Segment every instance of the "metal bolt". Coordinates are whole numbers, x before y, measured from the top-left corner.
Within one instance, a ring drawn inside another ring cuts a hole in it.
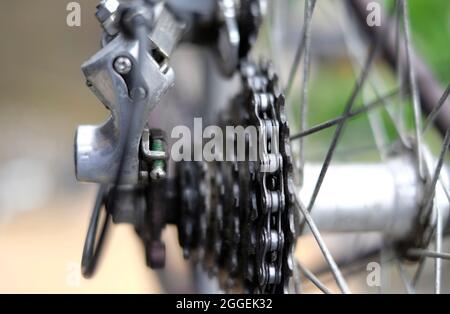
[[[165,177],[166,176],[166,172],[162,169],[160,168],[156,168],[151,171],[150,175],[153,180],[158,180]]]
[[[143,100],[146,98],[147,94],[145,88],[141,87],[137,87],[132,89],[130,95],[133,100]]]
[[[114,63],[114,69],[120,74],[125,75],[129,73],[131,71],[132,67],[132,61],[127,57],[121,56],[116,59]]]
[[[164,171],[165,165],[165,161],[163,160],[156,160],[153,162],[152,169],[150,175],[153,180],[158,180],[162,178],[165,178],[166,174],[165,169]],[[164,151],[164,142],[160,139],[154,139],[151,144],[151,150],[153,151],[157,151],[159,152]]]

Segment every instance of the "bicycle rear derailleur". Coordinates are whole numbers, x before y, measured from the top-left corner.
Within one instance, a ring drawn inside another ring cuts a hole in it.
[[[158,130],[149,130],[146,125],[150,111],[159,103],[161,98],[174,83],[174,74],[168,63],[169,58],[181,37],[184,27],[166,7],[163,2],[143,0],[120,2],[113,0],[105,0],[98,6],[97,17],[104,29],[102,49],[82,66],[88,85],[93,92],[111,112],[110,118],[100,126],[78,126],[75,142],[75,163],[77,179],[81,181],[101,183],[87,235],[82,262],[82,270],[85,277],[93,274],[110,218],[116,223],[125,222],[133,224],[144,243],[149,267],[164,267],[165,249],[160,236],[166,220],[161,205],[166,194],[166,159],[164,134]],[[107,210],[100,235],[96,244],[97,230],[102,206]]]

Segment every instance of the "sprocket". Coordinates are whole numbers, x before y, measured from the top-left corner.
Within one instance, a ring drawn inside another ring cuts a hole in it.
[[[294,226],[293,207],[294,194],[289,187],[292,186],[292,159],[289,138],[289,128],[285,113],[285,100],[278,88],[278,79],[268,62],[254,63],[246,61],[241,64],[242,91],[235,97],[218,123],[223,129],[225,135],[226,126],[256,127],[258,142],[258,152],[256,160],[251,161],[248,155],[249,150],[247,137],[247,153],[245,161],[237,161],[236,155],[232,161],[215,161],[210,163],[184,162],[179,165],[180,183],[180,195],[185,195],[187,190],[190,197],[184,197],[179,228],[183,235],[180,239],[185,251],[196,251],[195,256],[202,258],[204,267],[210,274],[218,277],[221,288],[227,291],[243,291],[251,293],[283,293],[288,291],[293,271]],[[235,138],[233,145],[238,145]],[[195,192],[200,187],[202,192]]]

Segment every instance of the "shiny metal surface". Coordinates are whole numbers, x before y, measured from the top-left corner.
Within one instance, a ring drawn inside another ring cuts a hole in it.
[[[412,159],[402,156],[390,159],[387,163],[371,164],[335,164],[330,166],[328,174],[323,184],[323,188],[317,199],[312,215],[319,229],[324,233],[347,232],[379,232],[391,240],[400,239],[414,232],[414,225],[419,214],[424,191],[418,177],[417,168]],[[320,165],[306,164],[305,169],[305,180],[303,189],[299,191],[300,199],[306,202],[310,198],[315,181],[320,171]],[[448,220],[449,214],[449,205],[442,187],[438,186],[435,200],[437,205],[442,211],[442,217],[444,221]],[[442,173],[442,177],[447,184],[449,183],[448,172]]]
[[[141,135],[151,110],[159,103],[161,98],[174,83],[174,73],[168,64],[168,60],[183,32],[184,26],[164,7],[164,3],[156,3],[151,7],[152,11],[144,14],[152,16],[151,22],[152,26],[148,33],[150,43],[143,60],[140,60],[140,67],[136,67],[139,51],[138,40],[130,36],[124,31],[111,32],[105,28],[104,21],[106,17],[119,14],[122,9],[118,1],[102,1],[96,15],[108,34],[114,36],[105,41],[102,49],[82,65],[82,69],[91,90],[111,113],[111,117],[101,125],[87,125],[78,127],[75,140],[75,164],[77,180],[98,183],[113,183],[116,175],[121,155],[120,148],[125,140],[120,134],[126,131],[126,123],[131,116],[134,104],[131,91],[135,88],[146,93],[145,109],[141,116],[137,129],[142,131],[132,139],[129,144],[131,148],[125,159],[125,167],[121,179],[121,184],[136,184],[139,179],[139,146]],[[120,30],[119,21],[115,18],[108,26]],[[136,76],[132,73],[138,74],[139,82],[134,81]]]
[[[128,87],[122,76],[115,71],[113,64],[117,57],[127,55],[137,59],[138,48],[137,41],[126,38],[122,35],[118,35],[115,39],[84,64],[82,68],[91,89],[94,93],[111,112],[111,117],[104,123],[98,126],[92,125],[78,127],[75,142],[75,159],[77,180],[100,183],[111,183],[114,179],[120,156],[118,148],[121,144],[119,133],[124,131],[124,125],[130,114],[133,102],[129,94]],[[148,114],[159,102],[164,93],[174,84],[174,72],[169,68],[165,67],[163,73],[159,64],[148,54],[142,62],[143,70],[146,74],[142,78],[148,93],[145,115],[140,122],[140,129],[144,128]],[[140,136],[132,139],[132,154],[127,156],[126,169],[124,169],[122,183],[127,184],[133,184],[138,182],[138,152]]]

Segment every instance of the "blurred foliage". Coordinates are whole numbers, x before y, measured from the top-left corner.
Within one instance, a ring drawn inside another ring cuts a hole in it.
[[[450,82],[450,55],[449,51],[450,35],[450,1],[446,0],[408,0],[414,49],[425,61],[444,86]],[[350,61],[345,59],[338,62],[333,61],[327,62],[323,61],[315,63],[311,73],[309,95],[309,102],[308,123],[310,127],[341,115],[354,87],[356,75],[353,70]],[[336,153],[336,159],[342,160],[347,159],[373,160],[378,158],[375,142],[368,115],[365,115],[349,121]],[[307,146],[307,158],[316,159],[322,155],[328,147],[335,128],[330,128],[306,138]],[[382,62],[378,62],[375,66],[383,81],[383,90],[379,90],[380,94],[390,92],[396,85],[396,76],[389,67],[385,66]],[[378,110],[384,129],[388,144],[399,139],[396,123],[389,115],[386,110],[382,109]],[[402,110],[406,129],[413,130],[414,124],[412,104],[404,99],[401,103],[398,99],[393,99],[388,106],[396,106],[396,110]],[[295,88],[290,101],[291,106],[290,119],[292,128],[298,130],[300,93],[300,88]],[[442,141],[436,133],[430,132],[426,134],[427,142],[433,151],[439,151]],[[395,6],[395,0],[385,0],[388,10],[392,13]],[[365,87],[366,99],[376,99],[371,89]],[[355,152],[355,148],[366,152],[362,157],[347,153],[351,151]],[[363,105],[363,99],[360,95],[354,104],[354,108]],[[296,84],[300,84],[298,76]]]
[[[449,52],[450,48],[450,0],[408,0],[411,25],[414,46],[416,50],[425,60],[432,69],[437,77],[445,85],[450,82],[450,56]],[[392,11],[396,2],[392,0],[385,0],[387,7]]]

